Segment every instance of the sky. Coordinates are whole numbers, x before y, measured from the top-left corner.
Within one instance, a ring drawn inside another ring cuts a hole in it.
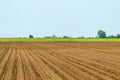
[[[63,36],[65,35],[75,37],[83,36],[87,37],[90,36],[92,37],[97,36],[97,31],[101,29],[105,31],[106,31],[107,35],[111,35],[112,34],[116,35],[116,34],[120,33],[120,0],[0,0],[0,37],[26,37],[30,34],[34,35],[36,37],[50,36],[54,34],[57,36]]]

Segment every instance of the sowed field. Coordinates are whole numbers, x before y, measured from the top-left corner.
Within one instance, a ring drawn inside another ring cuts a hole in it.
[[[90,43],[70,42],[23,42],[1,42],[0,45],[0,80],[120,80],[120,43]]]

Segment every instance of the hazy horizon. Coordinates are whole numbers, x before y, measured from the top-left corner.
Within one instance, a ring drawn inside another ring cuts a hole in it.
[[[68,35],[66,36],[77,37],[82,36],[89,37],[87,36],[93,37],[97,36],[96,34],[98,30],[102,29],[102,30],[106,31],[107,35],[111,35],[111,34],[115,35],[120,33],[119,28],[120,30],[120,22],[119,24],[120,18],[120,13],[119,9],[120,5],[120,0],[58,0],[60,1],[52,0],[7,0],[1,0],[0,3],[0,37],[28,37],[29,34],[31,34],[35,36],[36,37],[51,36],[54,34],[57,36],[61,36]]]

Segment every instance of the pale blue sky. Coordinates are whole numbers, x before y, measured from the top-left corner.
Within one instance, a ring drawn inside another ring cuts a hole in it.
[[[105,30],[108,35],[120,33],[120,0],[0,0],[0,37],[25,37],[29,35],[30,34],[34,35],[36,37],[41,37],[56,34],[54,35],[61,36],[65,35],[72,36],[76,36],[74,37],[81,36],[96,36],[96,32],[100,29],[101,29]]]

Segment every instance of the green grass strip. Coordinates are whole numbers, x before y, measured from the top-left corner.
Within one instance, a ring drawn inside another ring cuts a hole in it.
[[[79,38],[81,39],[75,38],[55,38],[57,39],[51,38],[32,38],[34,39],[26,38],[0,38],[0,42],[120,42],[120,38],[104,38],[106,39],[94,38],[91,39],[87,38]]]

